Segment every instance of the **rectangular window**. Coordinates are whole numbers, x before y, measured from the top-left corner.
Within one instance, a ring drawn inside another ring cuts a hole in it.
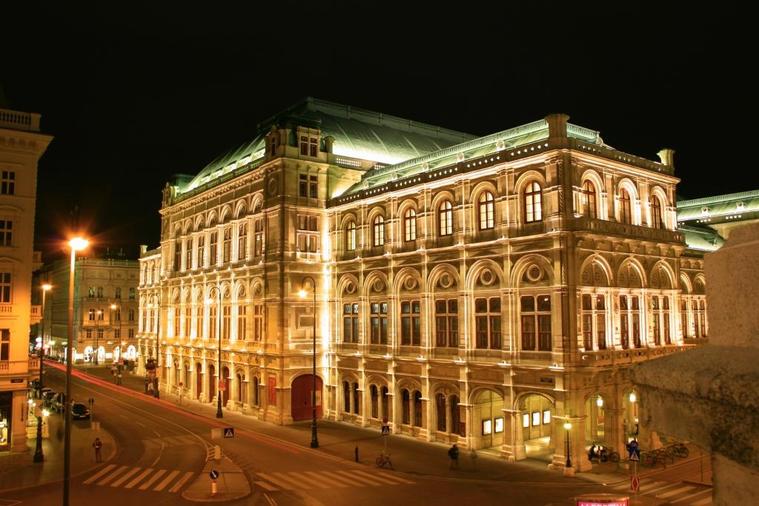
[[[203,268],[205,264],[205,237],[201,235],[197,239],[197,253],[196,258],[197,268]]]
[[[129,309],[128,316],[128,321],[133,322],[135,318],[135,313],[134,309]]]
[[[89,309],[88,312],[88,321],[95,321],[95,310],[93,309]]]
[[[263,220],[259,219],[255,221],[254,228],[254,257],[258,257],[262,255],[263,249],[264,238],[263,227]]]
[[[7,272],[2,272],[4,273],[0,273],[0,303],[11,303],[11,281],[12,283],[11,273]]]
[[[420,346],[420,301],[401,301],[401,344],[408,346]]]
[[[549,410],[544,410],[543,413],[543,423],[544,425],[552,423],[551,422],[551,411]]]
[[[482,349],[501,349],[501,302],[499,297],[493,297],[488,299],[484,298],[479,298],[475,299],[475,323],[476,347]]]
[[[184,270],[192,270],[192,255],[193,251],[192,246],[192,239],[188,238],[185,242],[185,259]]]
[[[10,220],[0,220],[0,246],[12,246],[12,234],[13,222]]]
[[[304,156],[308,155],[308,136],[301,136],[300,139],[300,154]]]
[[[582,294],[582,323],[583,343],[585,351],[601,350],[606,349],[606,326],[605,299],[604,295],[598,294]]]
[[[228,304],[223,306],[222,313],[222,340],[229,340],[230,336],[231,312],[231,308]]]
[[[217,250],[217,241],[218,235],[216,231],[212,232],[211,231],[209,245],[210,246],[209,265],[212,266],[216,265],[218,263]]]
[[[86,337],[86,339],[92,339],[92,329],[86,329],[85,333]]]
[[[539,411],[535,411],[531,413],[532,419],[532,426],[537,426],[541,424],[541,412]]]
[[[118,328],[114,330],[114,339],[120,339],[121,337],[121,329],[118,329]]]
[[[174,261],[173,268],[175,272],[179,272],[181,269],[182,247],[182,243],[180,239],[174,240]]]
[[[129,290],[129,300],[134,300],[135,298],[135,289],[134,287],[130,287]]]
[[[318,198],[318,176],[312,174],[309,178],[309,197],[314,199]],[[315,154],[311,156],[316,156]]]
[[[387,322],[387,312],[388,306],[387,302],[375,302],[370,305],[371,312],[370,321],[370,336],[371,344],[387,344],[388,327]]]
[[[665,296],[662,301],[662,315],[664,335],[664,340],[665,344],[672,344],[671,339],[671,329],[669,297]]]
[[[130,328],[129,330],[128,328],[128,338],[134,338],[134,329]]]
[[[216,306],[209,306],[208,333],[208,338],[214,341],[216,337],[217,313]]]
[[[104,336],[104,329],[97,329],[97,339],[102,340]]]
[[[242,222],[238,226],[238,237],[237,260],[240,261],[247,259],[247,223]]]
[[[2,171],[2,176],[0,180],[0,194],[9,195],[15,195],[15,171]]]
[[[247,336],[247,308],[244,304],[238,305],[238,315],[237,338],[239,340],[246,340]]]
[[[657,296],[652,296],[651,303],[652,309],[653,331],[654,345],[661,345],[661,327],[659,299]]]
[[[441,347],[458,347],[458,320],[457,299],[449,299],[447,300],[436,300],[435,305],[436,339],[436,346]]]
[[[117,287],[115,288],[114,297],[116,299],[121,299],[121,287]]]
[[[358,343],[358,326],[359,322],[358,313],[359,306],[358,303],[343,304],[343,342],[348,343]]]
[[[536,296],[523,296],[520,301],[521,317],[520,316],[521,328],[522,350],[529,351],[535,351],[537,346],[537,351],[551,351],[552,347],[551,324],[551,303],[549,295],[540,295]]]
[[[528,413],[524,413],[522,416],[522,427],[525,428],[529,428],[530,426],[530,416]]]
[[[222,257],[222,262],[226,264],[231,260],[231,240],[232,232],[231,227],[224,228],[223,234]]]
[[[180,309],[179,307],[175,307],[173,311],[173,320],[172,324],[173,330],[173,334],[174,338],[179,336],[180,322]]]
[[[6,361],[9,360],[10,354],[10,329],[0,329],[0,360]]]
[[[255,304],[253,310],[254,308],[253,317],[253,327],[254,335],[253,337],[255,341],[261,341],[263,337],[263,323],[264,309],[262,304]]]
[[[94,287],[88,287],[88,298],[94,298],[95,296],[95,291]]]
[[[184,325],[184,337],[189,339],[191,335],[192,310],[190,306],[185,308]]]
[[[299,196],[306,198],[308,197],[308,176],[305,174],[299,174]],[[302,152],[301,154],[306,154]]]

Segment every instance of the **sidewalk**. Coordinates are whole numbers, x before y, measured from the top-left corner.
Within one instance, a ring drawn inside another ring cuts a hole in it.
[[[51,414],[48,420],[50,437],[42,441],[44,459],[43,463],[34,463],[33,458],[36,446],[36,438],[27,439],[27,452],[0,456],[0,489],[4,492],[63,481],[64,457],[64,432],[62,414]],[[111,434],[104,430],[92,431],[89,421],[73,421],[71,435],[71,467],[70,473],[72,478],[85,473],[104,464],[96,463],[92,443],[95,437],[99,437],[103,443],[102,454],[104,463],[116,456],[117,446]]]

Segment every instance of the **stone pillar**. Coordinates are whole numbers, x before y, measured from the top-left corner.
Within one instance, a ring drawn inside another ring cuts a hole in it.
[[[726,244],[719,251],[705,255],[705,268],[710,327],[709,343],[694,349],[638,365],[630,371],[640,393],[641,425],[690,441],[712,452],[713,502],[715,506],[754,503],[759,495],[759,413],[756,408],[759,404],[759,323],[756,301],[759,294],[759,256],[756,252],[759,241],[759,222],[734,228]]]

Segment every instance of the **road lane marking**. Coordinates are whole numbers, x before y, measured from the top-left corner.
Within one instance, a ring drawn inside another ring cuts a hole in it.
[[[135,467],[130,471],[121,476],[118,480],[114,481],[111,485],[111,487],[117,487],[119,486],[136,473],[140,471],[141,467]]]
[[[120,474],[125,471],[130,467],[128,466],[121,466],[120,468],[114,471],[109,475],[102,479],[101,481],[97,482],[97,485],[102,486],[106,485],[109,483],[114,479]]]
[[[678,483],[668,483],[668,484],[652,489],[647,490],[643,493],[646,495],[658,495],[659,492],[664,492],[671,488],[680,486],[682,484]]]
[[[304,482],[309,483],[314,487],[319,488],[330,488],[330,485],[320,482],[319,479],[314,479],[313,477],[307,476],[305,472],[298,473],[297,479]]]
[[[254,484],[268,491],[278,491],[279,489],[275,487],[272,486],[266,482],[261,480],[259,481],[255,481]]]
[[[326,476],[326,473],[323,473],[310,471],[303,474],[313,475],[319,479],[331,484],[331,486],[342,488],[352,486],[352,484],[342,481],[338,479],[333,476]]]
[[[153,489],[153,491],[159,492],[163,490],[180,472],[179,470],[173,470],[168,474],[164,480]]]
[[[153,471],[153,468],[149,468],[144,470],[141,474],[127,484],[124,488],[125,488],[129,489],[133,487],[143,479],[150,473]]]
[[[703,489],[696,492],[692,493],[671,502],[671,504],[679,503],[688,500],[693,500],[697,497],[703,496],[711,499],[712,489]]]
[[[298,487],[293,487],[289,480],[283,479],[280,477],[271,475],[271,474],[258,473],[258,476],[263,478],[268,481],[273,483],[281,488],[286,489],[292,489]],[[276,473],[280,475],[284,473]]]
[[[112,470],[112,469],[116,468],[116,464],[109,464],[94,475],[90,477],[90,478],[84,481],[83,484],[89,484],[91,483]]]
[[[695,488],[689,485],[684,486],[662,494],[657,494],[656,497],[659,498],[667,498],[676,495],[680,493],[687,492]]]
[[[335,471],[335,474],[343,475],[344,476],[348,476],[350,479],[365,483],[370,486],[379,486],[380,484],[378,482],[352,474],[348,471]]]
[[[189,471],[185,473],[185,474],[180,480],[176,482],[174,486],[167,491],[170,493],[174,493],[178,492],[183,485],[194,475],[194,471]]]
[[[401,482],[395,481],[395,477],[393,477],[388,475],[372,474],[365,471],[357,470],[353,472],[363,476],[367,476],[375,480],[379,480],[387,484],[397,485]]]
[[[166,472],[167,471],[161,469],[156,472],[149,480],[142,484],[139,488],[139,490],[146,490]]]

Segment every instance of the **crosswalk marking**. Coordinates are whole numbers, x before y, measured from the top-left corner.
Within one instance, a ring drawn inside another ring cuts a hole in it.
[[[271,485],[264,481],[258,480],[260,481],[255,481],[254,484],[269,491],[275,491],[279,490],[278,488],[271,486]]]
[[[89,478],[85,481],[82,483],[87,484],[89,484],[93,482],[113,469],[117,466],[113,464],[109,464],[94,475]]]
[[[384,483],[392,485],[398,484],[398,482],[393,480],[390,476],[385,476],[378,474],[372,474],[365,471],[358,470],[354,473],[364,476],[366,476],[372,479],[379,480]]]
[[[666,498],[685,492],[692,490],[695,487],[693,487],[689,485],[685,485],[687,486],[680,487],[662,494],[657,494],[656,497],[659,498]]]
[[[167,475],[165,479],[156,486],[153,490],[154,491],[159,492],[163,490],[163,489],[181,472],[177,470],[173,470]]]
[[[114,471],[109,475],[104,478],[98,482],[97,481],[97,485],[103,486],[106,485],[114,479],[120,474],[128,469],[128,466],[121,466],[120,468]]]
[[[671,504],[676,504],[681,502],[694,500],[698,497],[703,498],[708,498],[711,502],[712,489],[710,488],[708,489],[703,489],[693,493],[685,496],[676,500],[671,501]]]
[[[312,487],[319,488],[330,488],[329,484],[321,482],[317,479],[308,475],[308,473],[304,472],[300,474],[298,479],[307,483],[311,483]]]
[[[326,482],[332,486],[338,488],[343,488],[353,486],[354,484],[349,482],[345,479],[341,478],[331,475],[326,475],[326,473],[321,473],[310,471],[304,474],[312,475],[316,478],[320,479]]]
[[[258,473],[258,476],[263,478],[268,481],[284,489],[289,489],[293,488],[288,482],[282,481],[276,477],[269,474],[262,473]]]
[[[345,476],[347,476],[354,480],[365,483],[370,486],[380,486],[381,484],[363,477],[357,476],[348,471],[335,471],[335,473]]]
[[[170,494],[171,493],[176,493],[194,474],[195,473],[191,471],[187,471],[184,476],[177,481],[173,487],[169,489]]]
[[[146,490],[166,472],[167,471],[161,469],[156,472],[149,480],[142,484],[139,488],[139,490]]]
[[[153,471],[153,468],[149,468],[144,470],[141,474],[127,484],[124,488],[130,489],[145,478],[149,473]]]
[[[138,472],[141,468],[140,467],[136,467],[131,470],[123,475],[117,480],[112,483],[110,487],[117,487],[119,486],[132,476]]]

